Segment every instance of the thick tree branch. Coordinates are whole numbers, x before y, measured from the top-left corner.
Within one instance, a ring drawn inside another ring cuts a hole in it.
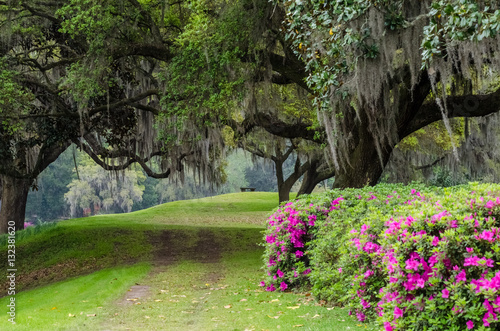
[[[446,100],[446,104],[448,112],[448,118],[463,117],[481,117],[500,111],[500,89],[492,93],[484,95],[448,96]],[[430,124],[441,119],[442,119],[441,111],[437,102],[431,102],[422,105],[419,110],[416,116],[401,130],[399,135],[401,139],[407,136],[413,132]]]
[[[274,53],[269,53],[269,59],[272,66],[273,71],[278,72],[282,77],[287,79],[295,83],[303,88],[310,93],[312,92],[307,85],[305,81],[307,74],[305,70],[305,66],[299,59],[286,57],[281,56]]]
[[[269,133],[284,138],[301,138],[313,141],[319,141],[316,139],[318,132],[320,137],[325,137],[324,128],[311,129],[311,123],[298,122],[294,123],[288,123],[271,115],[262,112],[251,115],[241,122],[233,120],[226,120],[225,124],[231,127],[238,136],[242,137],[253,131],[256,127],[260,127]]]

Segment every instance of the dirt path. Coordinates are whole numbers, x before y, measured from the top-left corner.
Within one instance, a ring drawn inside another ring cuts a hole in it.
[[[198,231],[197,237],[184,240],[189,236],[184,231],[166,230],[157,233],[151,234],[149,238],[151,243],[155,248],[153,258],[153,268],[150,274],[146,279],[152,277],[168,270],[169,266],[179,261],[188,260],[199,263],[217,264],[221,257],[222,249],[218,243],[212,231],[203,229]],[[136,284],[130,288],[124,296],[116,302],[116,306],[130,306],[146,299],[151,295],[151,286],[143,284]],[[220,272],[212,271],[200,276],[200,282],[210,284],[217,282],[222,276]],[[191,321],[187,324],[194,325],[195,321]],[[220,268],[212,268],[216,270]]]

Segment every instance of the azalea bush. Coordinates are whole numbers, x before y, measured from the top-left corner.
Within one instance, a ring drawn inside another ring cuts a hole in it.
[[[485,329],[499,327],[500,299],[498,292],[500,288],[499,247],[500,233],[497,220],[500,212],[500,186],[470,184],[449,188],[425,187],[421,185],[384,185],[362,189],[332,191],[325,195],[298,200],[281,207],[271,216],[266,234],[266,253],[268,277],[263,284],[269,290],[284,290],[301,285],[309,285],[316,296],[333,304],[346,305],[359,321],[376,320],[384,330],[444,330]],[[315,215],[314,225],[308,221]]]

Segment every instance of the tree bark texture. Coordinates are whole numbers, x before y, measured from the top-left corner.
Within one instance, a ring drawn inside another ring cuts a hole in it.
[[[25,212],[28,193],[33,181],[30,179],[12,177],[5,175],[0,176],[2,183],[2,197],[0,211],[0,234],[4,234],[10,232],[9,230],[15,229],[15,231],[24,229]]]

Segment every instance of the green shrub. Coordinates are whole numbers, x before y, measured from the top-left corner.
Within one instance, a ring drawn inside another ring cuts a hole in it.
[[[485,328],[499,326],[497,315],[500,311],[500,273],[498,263],[500,255],[500,232],[497,221],[500,210],[500,186],[470,184],[448,188],[425,187],[421,185],[382,185],[375,187],[330,192],[325,195],[293,202],[281,207],[271,216],[267,236],[274,235],[279,244],[268,237],[266,255],[269,275],[265,284],[268,290],[290,288],[309,283],[316,296],[331,303],[348,306],[360,321],[375,320],[387,330],[462,330],[466,328]],[[296,248],[297,236],[305,247],[304,256],[295,257],[289,252]],[[314,214],[318,220],[311,226],[306,221]],[[278,256],[282,257],[272,266],[269,262]],[[331,208],[325,209],[331,201],[336,202]],[[276,254],[283,246],[285,254]]]

